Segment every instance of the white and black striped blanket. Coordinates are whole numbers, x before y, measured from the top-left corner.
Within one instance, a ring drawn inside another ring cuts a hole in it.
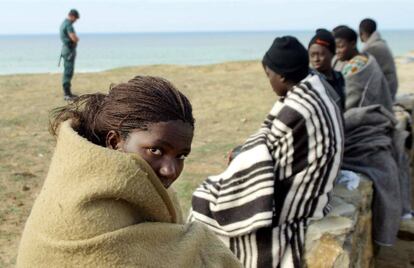
[[[222,174],[208,177],[194,192],[192,200],[192,209],[189,220],[202,222],[218,235],[243,263],[245,267],[300,267],[306,227],[310,219],[323,217],[326,211],[329,195],[341,164],[343,148],[343,134],[341,118],[337,107],[328,95],[318,75],[310,75],[290,91],[286,97],[277,101],[257,133],[251,136],[244,144],[239,154]]]

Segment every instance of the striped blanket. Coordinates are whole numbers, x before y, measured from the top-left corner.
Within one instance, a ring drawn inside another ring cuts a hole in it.
[[[309,75],[283,98],[276,102],[258,132],[250,137],[244,144],[240,153],[222,174],[208,177],[194,192],[189,220],[202,222],[215,232],[242,262],[245,267],[300,267],[306,228],[310,219],[322,218],[327,211],[329,195],[341,164],[343,148],[343,133],[341,119],[338,108],[328,95],[318,75]]]

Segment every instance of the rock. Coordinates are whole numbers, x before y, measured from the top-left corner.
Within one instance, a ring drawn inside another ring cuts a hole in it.
[[[398,233],[398,237],[403,240],[414,241],[414,218],[410,218],[412,219],[403,220],[401,221],[400,228]]]
[[[357,206],[360,204],[362,198],[358,190],[351,191],[346,188],[346,186],[339,184],[335,186],[333,190],[333,196],[339,197],[340,198],[346,202],[354,205]]]
[[[370,267],[370,263],[372,262],[373,258],[373,253],[372,230],[372,214],[370,210],[368,213],[359,215],[358,220],[355,226],[355,229],[352,235],[350,243],[351,243],[349,251],[350,250],[352,258],[352,262],[355,267]]]
[[[352,217],[355,213],[356,209],[355,206],[346,202],[342,199],[338,197],[334,196],[329,204],[334,208],[330,211],[329,216],[335,216]]]
[[[349,268],[350,266],[350,258],[348,253],[347,252],[343,252],[342,254],[337,257],[334,264],[333,263],[333,268]]]
[[[307,230],[306,241],[315,241],[320,239],[323,235],[327,234],[335,236],[339,236],[345,234],[351,230],[352,226],[352,220],[344,217],[334,216],[330,216],[322,219],[323,220],[316,221],[310,224]]]
[[[368,180],[366,176],[361,175],[361,180],[358,189],[353,191],[348,190],[345,186],[341,185],[336,185],[333,190],[333,195],[339,197],[348,203],[353,205],[363,211],[368,211],[371,209],[372,197],[373,190],[372,189],[372,182]]]
[[[342,247],[332,235],[328,234],[324,234],[320,239],[313,244],[312,248],[309,249],[308,253],[305,257],[306,267],[310,268],[333,267],[333,266],[337,259],[343,252]]]
[[[23,191],[29,191],[30,189],[30,187],[26,185],[25,184],[22,188]]]
[[[396,103],[397,103],[404,106],[407,109],[413,109],[414,105],[414,94],[412,93],[406,93],[404,94],[398,94],[396,97]]]
[[[335,268],[358,267],[372,267],[373,261],[372,222],[371,202],[373,193],[372,182],[368,180],[365,176],[361,175],[361,181],[359,187],[355,190],[348,190],[344,185],[335,185],[330,203],[332,210],[326,217],[310,223],[308,227],[305,242],[305,263],[306,267],[331,267]]]

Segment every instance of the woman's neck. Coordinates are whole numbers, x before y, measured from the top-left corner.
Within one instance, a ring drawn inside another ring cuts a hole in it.
[[[293,89],[296,84],[296,83],[291,82],[287,82],[287,92],[292,91],[290,90],[294,90]]]
[[[333,79],[333,70],[331,67],[330,69],[323,71],[318,71],[321,73],[329,80]]]
[[[359,51],[356,49],[355,49],[350,53],[350,57],[349,60],[353,58],[358,55],[359,55]]]

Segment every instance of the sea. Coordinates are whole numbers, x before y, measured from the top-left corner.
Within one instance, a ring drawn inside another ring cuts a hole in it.
[[[291,35],[295,36],[306,46],[314,34],[314,31],[270,31],[268,32],[196,32],[174,33],[115,33],[109,34],[78,33],[80,40],[77,52],[75,72],[94,72],[129,66],[167,64],[182,65],[204,65],[231,61],[260,60],[276,36]],[[48,34],[46,35],[0,35],[0,75],[35,73],[54,73],[61,72],[63,68],[62,64],[58,67],[61,45],[58,34]],[[383,38],[387,41],[395,56],[403,56],[414,49],[414,30],[388,30],[381,32]]]

